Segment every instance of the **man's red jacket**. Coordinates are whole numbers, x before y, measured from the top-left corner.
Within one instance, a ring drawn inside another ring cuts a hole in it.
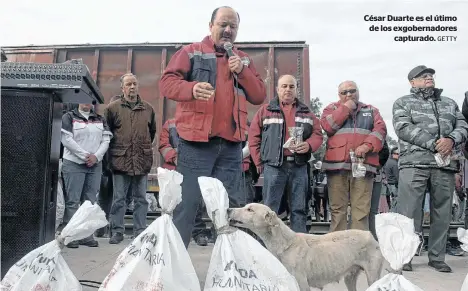
[[[175,119],[168,119],[164,124],[162,130],[160,134],[159,147],[158,149],[164,159],[164,163],[162,167],[173,171],[176,167],[175,163],[177,156],[177,149],[178,139],[177,132],[175,126]]]
[[[175,53],[164,72],[159,84],[162,95],[177,102],[175,119],[178,133],[181,138],[190,141],[207,142],[212,135],[213,130],[218,132],[213,133],[225,139],[237,142],[245,140],[245,131],[247,131],[247,101],[256,105],[262,104],[266,97],[266,91],[265,84],[256,70],[250,57],[245,53],[235,48],[233,50],[242,60],[244,66],[236,81],[229,69],[227,54],[223,52],[215,51],[215,47],[211,37],[207,36],[202,41],[185,46]],[[197,82],[209,82],[215,90],[215,96],[207,101],[193,99],[192,89]]]
[[[323,130],[328,134],[326,154],[321,168],[328,171],[343,170],[351,170],[350,150],[354,150],[361,145],[366,144],[372,149],[366,154],[364,163],[368,172],[376,173],[379,166],[379,153],[383,146],[387,133],[386,125],[378,109],[370,105],[359,102],[357,108],[354,112],[340,102],[336,102],[329,105],[325,108],[321,117],[321,123]]]

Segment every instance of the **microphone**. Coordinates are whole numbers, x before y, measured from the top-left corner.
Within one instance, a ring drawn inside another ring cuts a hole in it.
[[[233,47],[232,43],[229,42],[225,42],[224,44],[224,48],[226,51],[228,56],[230,57],[235,56],[235,55],[232,49]],[[237,79],[237,75],[234,71],[233,74],[233,75],[235,79]]]
[[[226,51],[229,57],[231,57],[235,55],[233,52],[232,47],[233,49],[233,47],[232,43],[228,42],[225,42],[224,44],[224,48]]]
[[[225,42],[224,44],[224,48],[226,51],[228,56],[230,57],[235,56],[235,55],[232,49],[233,47],[232,43],[228,42]],[[237,73],[233,72],[232,73],[235,81],[234,84],[236,88],[235,93],[235,99],[237,96],[237,92],[238,84]],[[240,122],[240,101],[238,98],[238,117],[237,115],[239,124]],[[241,132],[239,129],[239,138],[242,139],[241,136]]]

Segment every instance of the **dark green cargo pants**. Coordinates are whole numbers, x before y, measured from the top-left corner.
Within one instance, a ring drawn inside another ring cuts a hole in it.
[[[415,220],[415,230],[420,229],[420,224],[421,208],[423,204],[427,186],[429,185],[430,191],[430,229],[428,245],[428,256],[430,261],[445,261],[446,241],[451,219],[452,200],[455,186],[455,172],[438,169],[405,168],[400,170],[399,177],[398,199],[397,204],[396,211],[401,214]]]

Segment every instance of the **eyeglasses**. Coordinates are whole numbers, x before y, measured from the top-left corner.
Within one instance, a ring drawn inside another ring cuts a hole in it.
[[[340,92],[338,92],[342,95],[347,95],[348,93],[353,94],[357,92],[357,89],[352,89],[348,90],[344,90]]]
[[[429,73],[426,73],[418,77],[413,78],[416,79],[427,79],[432,78],[432,79],[434,78],[433,74]]]

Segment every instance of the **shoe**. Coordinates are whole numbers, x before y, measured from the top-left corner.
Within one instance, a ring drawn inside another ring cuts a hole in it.
[[[206,236],[203,235],[199,235],[194,238],[194,239],[197,245],[202,246],[207,246],[208,242],[208,240]]]
[[[143,231],[138,232],[134,233],[131,237],[131,239],[134,239],[140,235]]]
[[[94,239],[90,239],[92,240],[81,240],[79,241],[79,245],[82,245],[90,247],[98,247],[99,245],[99,243]]]
[[[441,261],[429,261],[428,265],[436,270],[436,271],[441,272],[447,273],[451,273],[452,271],[451,267],[446,264],[445,262]]]
[[[115,232],[109,240],[109,244],[118,244],[122,242],[124,238],[123,234],[121,233]]]
[[[99,238],[104,236],[106,232],[107,226],[100,228],[97,230],[96,230],[94,235],[97,237],[99,237]]]
[[[413,271],[412,264],[411,262],[408,263],[403,265],[403,271]]]
[[[69,247],[67,248],[79,248],[79,242],[77,241],[73,241],[71,242],[65,246]]]
[[[446,253],[453,256],[462,256],[464,255],[464,251],[462,250],[460,246],[454,245],[449,242],[446,247]]]

